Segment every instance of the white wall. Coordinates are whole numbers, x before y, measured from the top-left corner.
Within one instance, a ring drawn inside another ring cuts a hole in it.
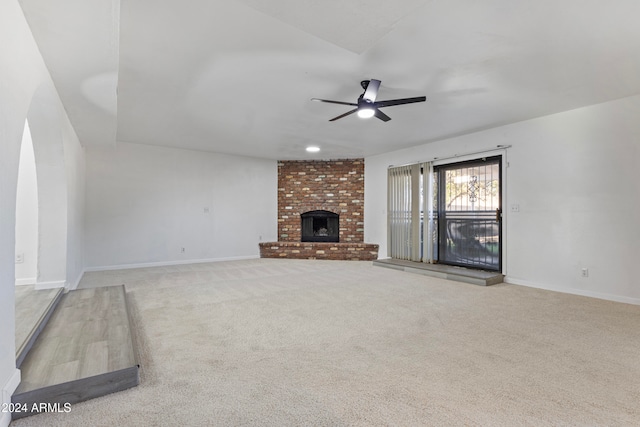
[[[15,274],[16,284],[35,284],[37,276],[38,232],[38,212],[37,181],[35,157],[28,123],[26,120],[21,145],[17,186],[16,209],[16,256],[20,255],[22,262],[15,262]]]
[[[64,143],[64,159],[67,196],[66,201],[66,229],[67,233],[65,238],[66,244],[66,276],[65,283],[68,288],[75,289],[81,280],[85,268],[84,251],[84,238],[85,226],[84,222],[85,212],[85,157],[86,153],[77,136],[67,116],[64,116],[61,131]]]
[[[17,175],[21,140],[31,95],[40,81],[44,78],[43,65],[21,11],[16,0],[0,2],[0,52],[0,384],[2,403],[10,402],[10,396],[19,380],[19,373],[15,367],[15,321],[14,317],[15,289],[15,226]],[[9,425],[10,414],[0,413],[0,426]]]
[[[380,257],[386,256],[386,201],[384,196],[386,188],[386,173],[388,166],[428,160],[503,145],[513,145],[506,152],[509,167],[504,170],[505,183],[504,196],[506,262],[504,268],[507,282],[627,302],[640,304],[640,288],[634,274],[637,255],[640,251],[640,188],[638,184],[640,157],[640,95],[570,111],[381,155],[365,158],[365,241],[380,244]],[[520,212],[511,214],[509,206],[519,204]],[[589,277],[583,278],[580,271],[588,267]]]
[[[73,175],[74,182],[67,182],[66,170],[82,170],[84,153],[65,113],[52,81],[17,0],[0,1],[0,101],[0,388],[2,403],[9,402],[11,394],[20,381],[19,371],[15,367],[15,259],[16,202],[19,156],[25,120],[29,117],[37,168],[39,211],[39,262],[45,261],[44,269],[47,281],[65,284],[68,280],[67,271],[68,258],[82,252],[81,225],[72,223],[68,229],[67,219],[68,203],[75,214],[82,213],[82,180],[78,173]],[[0,427],[8,426],[10,414],[0,412]],[[43,211],[43,193],[48,197]],[[66,149],[70,152],[65,159],[61,156]],[[75,237],[68,245],[68,235]],[[47,232],[42,235],[43,227]]]
[[[55,89],[42,84],[34,93],[28,113],[29,122],[35,154],[38,185],[39,222],[38,227],[38,275],[36,288],[62,287],[66,285],[67,230],[67,202],[68,192],[65,168],[63,130],[65,115],[64,110],[57,99]]]
[[[89,269],[98,269],[121,266],[154,265],[192,261],[235,259],[259,256],[258,241],[274,241],[277,235],[277,161],[118,142],[115,149],[90,149],[87,154],[86,209],[86,262]]]

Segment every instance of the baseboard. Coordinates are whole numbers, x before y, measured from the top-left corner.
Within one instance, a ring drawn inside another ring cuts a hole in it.
[[[503,279],[505,283],[523,286],[540,289],[576,295],[600,299],[605,300],[636,305],[640,305],[640,298],[635,298],[611,294],[590,291],[572,288],[559,288],[547,285],[541,284],[519,279],[515,279],[507,276]]]
[[[16,279],[15,281],[15,285],[18,286],[29,285],[33,285],[36,283],[37,279],[35,277],[33,278],[28,278]]]
[[[86,270],[83,270],[78,276],[74,282],[68,282],[68,285],[67,290],[76,290],[79,285],[79,284],[83,277]]]
[[[222,258],[200,259],[194,259],[174,261],[167,261],[144,263],[128,264],[105,266],[89,267],[85,268],[85,272],[91,272],[128,269],[142,268],[157,267],[203,263],[233,261],[253,259],[260,259],[259,255],[253,255],[249,256],[229,257]]]
[[[3,386],[2,391],[2,405],[11,403],[11,398],[13,394],[19,385],[21,380],[20,370],[16,369],[11,377],[10,377],[8,382]],[[0,412],[0,427],[8,427],[11,421],[11,413],[7,412]]]
[[[62,288],[66,287],[67,282],[63,280],[61,281],[37,282],[35,285],[35,290],[49,289],[58,288]]]

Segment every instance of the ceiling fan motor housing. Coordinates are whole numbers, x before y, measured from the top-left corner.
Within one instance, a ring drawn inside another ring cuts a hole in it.
[[[361,96],[358,100],[358,109],[367,109],[367,108],[371,109],[375,108],[374,105],[374,103],[370,101],[365,99]]]

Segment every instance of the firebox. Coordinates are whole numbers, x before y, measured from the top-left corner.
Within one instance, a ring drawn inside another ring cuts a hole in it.
[[[301,242],[339,242],[339,215],[330,211],[320,210],[316,210],[314,211],[309,211],[301,214]]]

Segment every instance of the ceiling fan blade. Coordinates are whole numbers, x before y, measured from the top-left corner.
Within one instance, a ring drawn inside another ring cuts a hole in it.
[[[371,79],[368,84],[366,89],[363,95],[363,99],[367,100],[374,103],[381,83],[381,80]]]
[[[356,103],[352,103],[339,101],[328,100],[315,98],[310,99],[313,101],[317,101],[321,102],[330,103],[336,104],[353,106],[357,106],[357,104]]]
[[[426,101],[425,95],[420,97],[406,98],[400,99],[388,100],[375,102],[375,106],[376,108],[392,106],[406,104]]]
[[[342,118],[352,114],[359,110],[357,108],[352,110],[351,110],[343,114],[333,118],[328,121],[335,121]]]
[[[379,119],[385,122],[387,122],[392,119],[389,116],[377,109],[375,109],[375,111],[374,115]]]

